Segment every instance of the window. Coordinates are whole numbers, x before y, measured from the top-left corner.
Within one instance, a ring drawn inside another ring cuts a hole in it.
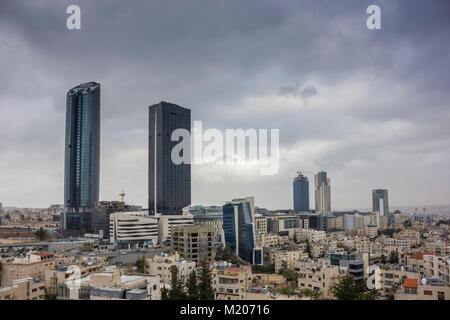
[[[432,295],[432,291],[428,290],[424,290],[424,295],[427,295],[431,296]]]

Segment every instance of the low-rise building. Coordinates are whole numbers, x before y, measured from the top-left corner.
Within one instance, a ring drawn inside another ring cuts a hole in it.
[[[39,280],[36,280],[30,277],[19,279],[12,281],[11,285],[0,288],[0,300],[45,300],[45,287],[43,282]]]
[[[194,271],[196,267],[196,263],[193,261],[180,258],[180,256],[177,252],[171,256],[167,255],[159,256],[154,256],[151,258],[146,259],[146,263],[145,267],[146,273],[159,276],[161,283],[167,285],[171,283],[172,277],[170,270],[172,266],[176,266],[178,269],[178,275],[179,279],[181,279],[184,284],[187,280],[192,271]]]

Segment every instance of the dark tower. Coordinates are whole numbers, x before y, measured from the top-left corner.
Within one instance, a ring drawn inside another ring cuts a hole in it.
[[[177,129],[186,129],[190,134],[191,130],[191,119],[190,110],[177,105],[165,102],[160,103],[149,107],[149,156],[148,185],[149,198],[148,205],[149,213],[152,214],[160,213],[164,215],[181,215],[183,208],[190,205],[191,201],[191,168],[190,163],[175,164],[171,158],[171,153],[174,146],[181,142],[179,141],[171,141],[172,132]]]

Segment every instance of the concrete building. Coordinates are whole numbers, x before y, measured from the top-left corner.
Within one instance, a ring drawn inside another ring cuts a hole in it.
[[[28,253],[22,257],[17,257],[3,261],[3,271],[1,275],[2,277],[2,286],[8,286],[12,285],[13,281],[25,278],[31,278],[35,280],[39,280],[43,282],[45,279],[45,271],[48,269],[52,269],[55,267],[55,263],[54,254],[50,253]]]
[[[173,250],[179,253],[182,257],[196,262],[198,264],[200,261],[213,262],[215,254],[213,238],[215,233],[214,227],[188,225],[182,226],[174,226],[172,229],[171,245]]]
[[[330,289],[331,285],[338,281],[339,272],[339,268],[336,266],[331,266],[319,260],[315,261],[306,259],[295,261],[295,270],[299,275],[298,281],[298,285],[299,289],[303,289],[320,290],[326,298],[332,298],[332,294],[329,289]]]
[[[156,216],[148,215],[148,213],[143,211],[136,211],[134,212],[125,212],[113,213],[109,215],[110,222],[109,231],[111,244],[130,243],[136,244],[141,243],[149,244],[153,245],[158,244],[159,238],[159,218]]]
[[[280,251],[274,253],[275,267],[275,273],[278,273],[280,269],[285,269],[283,268],[293,271],[295,268],[295,263],[297,260],[304,259],[308,258],[308,254],[303,252],[304,251]]]
[[[146,259],[146,273],[154,275],[158,275],[161,283],[169,286],[172,280],[172,275],[169,269],[173,266],[176,266],[178,269],[178,276],[180,280],[185,284],[187,280],[192,271],[194,271],[196,267],[196,263],[193,261],[180,258],[180,256],[177,252],[171,256],[167,255],[159,256],[154,256],[151,258]]]
[[[213,287],[215,291],[216,296],[216,300],[245,300],[247,290],[252,277],[251,268],[247,267],[227,267],[222,269],[217,269],[217,268],[213,270]]]
[[[45,287],[43,282],[39,280],[36,280],[30,277],[14,280],[13,280],[11,284],[7,286],[0,288],[0,300],[45,300]]]

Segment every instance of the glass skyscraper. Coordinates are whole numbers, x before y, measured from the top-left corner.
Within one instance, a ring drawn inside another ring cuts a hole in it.
[[[330,180],[327,176],[327,172],[321,171],[315,175],[315,207],[316,213],[331,212],[331,205],[330,184]]]
[[[388,195],[388,190],[386,189],[374,189],[376,190],[372,190],[372,200],[373,212],[379,212],[380,216],[387,216],[389,221],[389,223],[390,223],[394,222],[392,221],[393,217],[391,216],[389,212]]]
[[[171,137],[174,130],[179,129],[185,129],[191,133],[191,114],[190,109],[184,108],[175,104],[165,102],[161,102],[149,107],[149,159],[148,182],[148,209],[150,214],[177,215],[181,215],[183,208],[189,206],[191,202],[191,167],[190,163],[175,164],[172,160],[171,155],[172,149],[181,141],[171,141]],[[190,139],[188,143],[190,147]]]
[[[309,182],[307,177],[298,172],[298,176],[294,178],[293,185],[293,199],[294,211],[295,213],[309,211]]]
[[[261,262],[261,257],[254,257],[255,245],[254,214],[254,201],[253,197],[248,197],[243,199],[235,199],[223,206],[223,227],[225,240],[225,244],[229,244],[231,249],[235,250],[237,255],[242,259],[249,262],[260,264]],[[261,252],[256,252],[256,256],[261,254]]]
[[[66,105],[66,125],[65,148],[65,168],[64,199],[65,211],[63,219],[63,225],[65,230],[85,231],[90,229],[90,222],[93,212],[94,203],[98,203],[99,195],[100,153],[100,84],[93,82],[89,82],[77,86],[68,91]]]

